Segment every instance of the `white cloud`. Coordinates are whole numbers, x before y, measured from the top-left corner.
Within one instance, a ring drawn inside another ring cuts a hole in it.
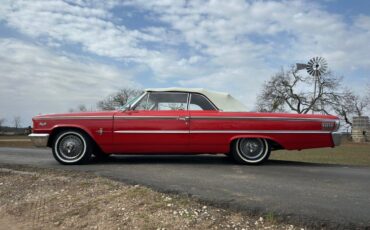
[[[78,5],[69,4],[62,1],[12,1],[7,5],[2,6],[3,17],[8,26],[15,28],[28,35],[34,37],[40,37],[45,36],[57,41],[62,41],[81,45],[86,50],[99,55],[112,57],[121,59],[124,58],[131,59],[129,58],[142,57],[148,55],[148,50],[138,47],[139,42],[143,39],[147,40],[154,39],[150,35],[144,34],[136,30],[129,30],[123,25],[119,26],[113,23],[111,14],[106,6],[98,4]]]
[[[306,61],[310,58],[318,55],[323,56],[328,60],[330,68],[341,74],[350,75],[353,71],[361,69],[370,70],[370,59],[368,59],[370,34],[369,17],[362,15],[357,17],[352,21],[336,14],[330,13],[314,3],[306,1],[257,1],[249,2],[241,0],[229,1],[176,1],[176,5],[171,1],[156,1],[136,0],[128,3],[155,13],[159,19],[169,24],[170,28],[182,34],[187,44],[205,56],[207,60],[198,69],[204,69],[208,71],[201,71],[197,78],[183,79],[179,80],[180,84],[202,86],[212,86],[217,89],[239,91],[240,98],[244,98],[247,104],[253,104],[259,85],[281,66],[286,66],[297,62]],[[179,69],[174,60],[172,60],[172,66]],[[194,68],[190,64],[186,68]]]
[[[76,108],[77,105],[82,104],[89,106],[95,106],[97,101],[122,87],[137,87],[138,85],[134,83],[132,79],[135,74],[135,70],[127,71],[120,70],[82,57],[72,57],[53,53],[53,52],[46,48],[12,39],[0,39],[0,105],[1,111],[12,111],[6,115],[9,122],[12,115],[19,115],[25,119],[29,119],[37,113],[41,113],[68,112],[68,108]],[[30,120],[23,120],[23,124],[29,124]]]
[[[359,15],[349,19],[337,14],[330,13],[312,1],[251,1],[237,0],[223,1],[211,0],[173,1],[167,0],[103,1],[56,1],[11,1],[0,6],[0,18],[9,26],[33,38],[45,40],[45,44],[56,48],[63,44],[78,44],[84,51],[128,63],[137,63],[149,67],[154,79],[167,84],[197,87],[202,87],[231,92],[241,98],[251,109],[262,82],[283,66],[305,61],[314,56],[324,56],[328,61],[330,67],[339,73],[350,75],[359,70],[370,71],[369,47],[368,42],[370,38],[370,17],[366,15]],[[113,12],[114,7],[122,7],[124,11],[126,6],[137,8],[138,17],[154,23],[135,28],[129,27],[121,17],[124,13],[132,16],[133,12]]]

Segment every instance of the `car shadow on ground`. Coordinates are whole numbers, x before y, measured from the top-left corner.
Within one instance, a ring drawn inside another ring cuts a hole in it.
[[[244,166],[234,161],[231,157],[219,154],[220,155],[115,155],[111,156],[104,160],[92,159],[90,163],[93,164],[193,164],[216,165],[237,165]],[[274,166],[313,166],[319,167],[326,166],[338,166],[340,165],[331,164],[315,163],[295,161],[273,160],[269,160],[259,165],[246,165],[249,166],[261,166],[265,167]]]

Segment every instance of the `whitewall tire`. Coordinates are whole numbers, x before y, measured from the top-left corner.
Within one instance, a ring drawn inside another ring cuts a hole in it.
[[[54,140],[53,146],[52,148],[54,157],[59,163],[64,164],[79,164],[86,163],[90,159],[92,152],[92,145],[90,137],[82,132],[74,130],[66,130],[57,134]]]
[[[232,154],[235,160],[240,163],[245,164],[259,164],[267,160],[269,157],[271,150],[270,146],[266,139],[258,138],[242,138],[233,142],[232,150]]]

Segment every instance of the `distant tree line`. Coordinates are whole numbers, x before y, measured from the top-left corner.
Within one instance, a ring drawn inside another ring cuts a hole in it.
[[[97,107],[102,110],[113,110],[117,108],[118,107],[124,106],[129,100],[138,96],[142,94],[144,90],[139,89],[129,88],[123,88],[117,92],[110,95],[97,103]]]
[[[12,120],[11,122],[13,127],[16,128],[20,128],[21,126],[21,117],[19,116],[13,116]],[[0,118],[0,131],[2,126],[3,128],[6,121],[6,119],[4,118]]]
[[[11,133],[24,134],[30,131],[30,127],[22,127],[21,117],[19,116],[13,116],[8,125],[6,125],[6,121],[8,121],[4,118],[0,118],[0,133]]]
[[[88,111],[87,107],[83,104],[81,104],[76,107],[78,108],[71,108],[70,107],[69,112],[84,112]]]
[[[133,88],[123,88],[118,91],[109,95],[105,98],[97,102],[97,106],[98,110],[114,110],[125,105],[129,100],[138,96],[142,94],[144,90]],[[88,111],[87,107],[83,104],[81,104],[75,108],[71,108],[70,107],[69,112],[83,112]]]

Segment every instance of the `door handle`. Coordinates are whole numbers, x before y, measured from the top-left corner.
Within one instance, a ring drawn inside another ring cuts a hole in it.
[[[187,116],[186,116],[184,117],[178,117],[177,120],[187,121],[191,118]]]

